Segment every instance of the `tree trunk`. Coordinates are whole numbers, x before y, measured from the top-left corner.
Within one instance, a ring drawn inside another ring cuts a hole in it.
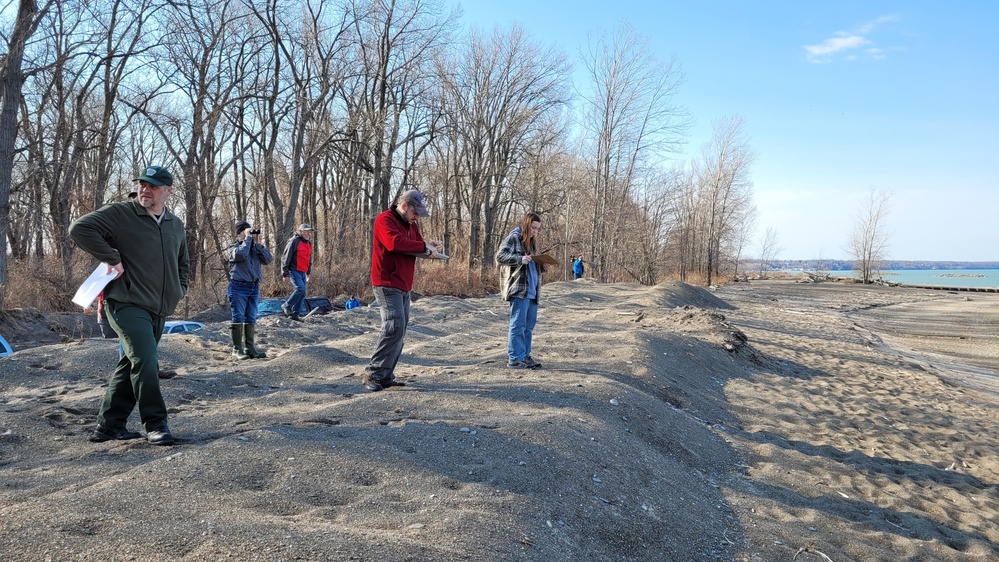
[[[0,288],[5,287],[8,281],[7,246],[6,244],[10,228],[10,199],[18,121],[18,110],[25,78],[22,69],[25,46],[28,40],[37,28],[40,21],[49,7],[48,2],[41,11],[34,0],[21,0],[6,57],[0,70],[0,93],[2,100],[0,107],[0,240],[3,244],[0,248]]]

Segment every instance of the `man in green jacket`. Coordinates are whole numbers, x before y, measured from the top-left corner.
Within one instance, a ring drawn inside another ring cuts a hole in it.
[[[158,346],[166,318],[172,313],[187,290],[189,263],[184,223],[166,209],[166,202],[172,191],[173,178],[168,170],[159,166],[148,166],[136,179],[139,184],[137,197],[125,202],[109,204],[76,220],[70,227],[70,236],[78,246],[109,266],[117,275],[104,290],[105,305],[112,327],[119,336],[124,352],[112,375],[98,414],[98,425],[90,440],[95,442],[141,438],[141,434],[127,430],[126,424],[131,411],[137,406],[149,442],[158,445],[171,445],[175,442],[167,424],[167,410],[160,390],[158,376]]]

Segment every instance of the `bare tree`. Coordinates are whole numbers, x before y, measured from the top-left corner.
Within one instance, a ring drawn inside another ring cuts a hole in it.
[[[666,257],[668,247],[667,242],[673,236],[675,211],[671,206],[675,199],[674,191],[680,188],[680,179],[677,175],[677,170],[673,169],[660,176],[649,178],[643,188],[637,191],[640,197],[635,206],[635,215],[632,226],[633,235],[627,238],[633,250],[628,253],[631,258],[630,263],[623,266],[630,276],[642,284],[652,285],[660,281],[668,269]]]
[[[815,279],[820,280],[826,280],[829,276],[828,266],[829,265],[824,256],[824,251],[821,247],[815,261]]]
[[[238,0],[197,0],[168,11],[162,24],[172,30],[169,41],[163,43],[162,55],[170,64],[154,66],[164,88],[152,92],[143,103],[145,117],[163,138],[162,151],[158,156],[148,153],[146,157],[168,165],[167,156],[179,166],[179,173],[175,173],[175,188],[183,206],[191,266],[190,281],[196,283],[207,266],[209,244],[219,246],[221,242],[213,212],[223,179],[238,161],[230,151],[237,130],[227,118],[228,106],[245,101],[237,96],[250,55],[259,44],[247,10]],[[161,106],[156,106],[152,101],[161,96]],[[182,98],[183,104],[168,103]]]
[[[102,33],[103,46],[98,64],[100,76],[97,80],[103,90],[96,103],[99,109],[91,159],[94,177],[91,186],[94,209],[103,205],[114,170],[120,167],[123,139],[128,136],[131,126],[140,115],[132,103],[122,103],[122,98],[132,96],[145,89],[136,85],[143,81],[142,72],[148,60],[144,56],[161,41],[161,36],[152,32],[147,25],[153,15],[171,7],[168,0],[112,0],[109,6],[96,5],[90,11],[94,22],[98,22]],[[134,160],[125,158],[127,168],[134,166]]]
[[[53,7],[40,52],[48,59],[24,88],[25,110],[21,125],[22,142],[32,171],[28,186],[47,207],[52,247],[61,260],[64,280],[70,284],[72,275],[72,247],[67,233],[73,214],[78,210],[86,213],[104,202],[115,146],[134,113],[118,109],[118,95],[125,76],[137,68],[131,61],[139,50],[140,37],[144,35],[143,12],[153,12],[145,1],[131,9],[122,0],[111,0],[100,5],[80,2],[62,2]]]
[[[528,38],[522,29],[515,26],[508,31],[494,30],[489,38],[473,32],[469,37],[465,50],[455,57],[441,57],[438,62],[438,71],[444,82],[446,126],[452,140],[457,146],[457,165],[463,172],[459,196],[468,212],[469,224],[468,267],[477,267],[481,276],[485,276],[495,249],[498,225],[506,221],[502,213],[512,213],[512,182],[534,154],[543,155],[543,146],[552,142],[559,128],[550,126],[552,116],[567,100],[568,73],[571,68],[560,50],[544,47]]]
[[[6,244],[9,232],[11,186],[18,128],[18,110],[26,77],[23,68],[23,61],[26,48],[30,39],[47,13],[55,2],[51,0],[39,7],[35,0],[20,0],[14,26],[9,36],[4,37],[7,48],[6,54],[0,62],[0,244],[3,248],[0,252],[0,288],[5,287],[8,281]]]
[[[261,130],[252,135],[263,151],[264,169],[262,180],[266,187],[267,203],[273,211],[274,228],[282,241],[293,233],[299,214],[306,221],[318,225],[321,195],[330,184],[317,174],[323,159],[329,156],[333,143],[347,140],[347,135],[336,121],[334,97],[347,72],[347,50],[351,44],[347,35],[354,24],[347,9],[337,10],[330,1],[314,0],[301,4],[302,15],[286,15],[277,0],[268,0],[263,11],[257,3],[248,3],[269,36],[270,43],[266,82],[268,94],[259,100],[257,117]],[[278,190],[277,167],[283,168],[287,176],[287,190]],[[322,252],[329,259],[333,252]],[[303,198],[309,202],[302,206]]]
[[[850,239],[849,248],[855,260],[855,269],[859,269],[862,282],[866,284],[874,282],[874,272],[879,270],[881,262],[886,258],[890,235],[887,229],[886,220],[890,206],[891,193],[871,187],[865,197],[858,210],[852,235]]]
[[[348,131],[354,163],[365,170],[366,216],[373,217],[388,206],[393,195],[404,187],[404,172],[412,164],[398,160],[419,155],[432,137],[434,120],[416,107],[431,103],[422,93],[433,91],[429,86],[434,74],[432,65],[437,50],[446,42],[454,16],[443,17],[440,0],[350,0],[355,50],[353,61],[359,71],[343,82],[341,93],[348,112]],[[413,139],[424,139],[422,143],[414,146]],[[412,150],[403,155],[406,146]]]
[[[738,232],[738,227],[745,221],[747,213],[753,212],[752,199],[752,184],[749,178],[749,170],[755,156],[743,129],[744,122],[741,117],[736,116],[715,120],[712,140],[703,148],[704,164],[699,169],[700,194],[699,199],[699,212],[704,216],[700,226],[704,229],[704,260],[701,264],[701,271],[706,277],[706,282],[709,286],[718,274],[722,258],[722,245]]]
[[[690,122],[685,110],[673,104],[673,99],[684,79],[677,60],[662,63],[649,52],[646,40],[629,27],[621,26],[611,37],[599,36],[592,40],[583,61],[590,82],[584,96],[587,108],[585,125],[590,135],[591,148],[593,203],[590,240],[590,260],[594,276],[601,280],[608,280],[609,259],[616,251],[614,246],[623,232],[621,218],[635,181],[652,158],[660,160],[680,145]]]
[[[769,270],[772,263],[783,250],[783,246],[779,243],[778,234],[774,227],[768,227],[765,234],[760,243],[760,250],[759,273],[760,278],[766,278],[766,271]]]
[[[699,227],[701,216],[698,211],[698,198],[699,192],[693,168],[685,165],[675,166],[670,174],[676,187],[671,192],[670,208],[672,216],[672,220],[675,225],[673,235],[669,241],[677,276],[682,281],[688,281],[690,275],[695,272],[700,250],[703,246],[700,242],[701,228]]]
[[[333,256],[368,253],[371,220],[402,188],[419,187],[433,200],[435,211],[426,228],[442,234],[469,284],[483,286],[501,229],[526,210],[540,211],[546,220],[548,250],[556,256],[583,255],[597,280],[655,283],[675,272],[710,279],[740,257],[753,213],[748,168],[752,158],[739,119],[721,120],[702,160],[667,171],[663,164],[683,141],[691,119],[673,102],[683,78],[677,62],[654,59],[642,38],[626,27],[594,39],[582,57],[588,76],[579,115],[571,112],[570,63],[560,49],[534,40],[517,25],[469,35],[455,42],[452,29],[459,14],[441,0],[70,0],[38,8],[38,2],[20,2],[20,19],[5,11],[9,52],[0,62],[0,229],[10,250],[0,253],[0,280],[6,280],[7,259],[39,260],[39,266],[73,277],[81,266],[64,234],[73,217],[127,192],[137,165],[150,161],[174,167],[177,194],[170,208],[185,219],[193,267],[192,288],[217,294],[226,273],[216,259],[236,216],[264,226],[268,242],[279,245],[299,221],[322,228],[318,282],[341,274]],[[361,277],[362,263],[345,274]]]

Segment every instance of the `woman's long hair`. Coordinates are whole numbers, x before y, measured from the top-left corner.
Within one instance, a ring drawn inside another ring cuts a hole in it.
[[[520,224],[521,234],[521,242],[527,253],[533,255],[536,251],[536,244],[534,239],[531,234],[531,226],[533,222],[541,222],[541,218],[537,213],[529,212],[523,218]]]

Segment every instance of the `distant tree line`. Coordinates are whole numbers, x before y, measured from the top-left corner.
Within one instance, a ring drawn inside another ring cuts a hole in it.
[[[589,36],[588,47],[575,62],[557,48],[539,43],[519,27],[465,30],[439,0],[72,0],[40,2],[21,0],[17,14],[5,12],[0,27],[7,50],[0,65],[0,231],[7,250],[0,253],[0,299],[10,291],[10,270],[45,271],[50,293],[68,294],[92,265],[68,240],[67,230],[74,218],[126,196],[138,171],[147,164],[167,165],[176,176],[171,210],[185,219],[192,264],[192,289],[210,290],[226,278],[221,250],[231,241],[233,221],[244,218],[263,228],[265,242],[278,250],[301,221],[314,224],[319,281],[329,291],[366,278],[372,219],[404,189],[419,188],[430,198],[432,214],[423,229],[445,243],[454,269],[471,285],[493,279],[492,256],[501,238],[526,210],[544,216],[548,251],[566,263],[569,255],[584,255],[588,273],[601,281],[633,281],[650,284],[669,278],[708,283],[736,267],[755,214],[750,173],[754,155],[740,116],[718,118],[699,158],[684,163],[672,160],[684,143],[693,118],[676,102],[684,79],[679,61],[655,59],[643,38],[627,26]],[[583,84],[571,81],[575,64],[585,70]]]
[[[999,269],[999,262],[947,261],[909,260],[883,260],[880,265],[881,270],[956,270],[979,269]],[[798,260],[782,259],[767,263],[768,270],[808,270],[831,271],[849,271],[855,269],[855,261],[843,259],[804,259]],[[759,265],[758,260],[747,259],[743,261],[743,267],[752,268]]]

